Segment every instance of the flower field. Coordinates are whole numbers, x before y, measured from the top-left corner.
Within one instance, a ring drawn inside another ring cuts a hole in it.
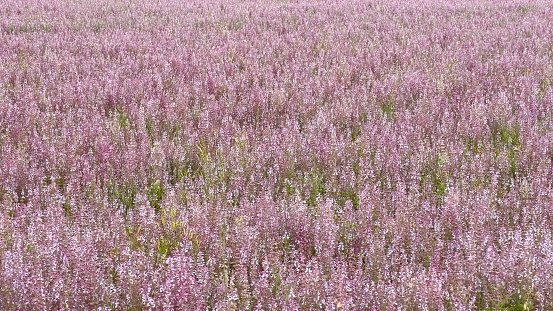
[[[488,0],[352,1],[264,0],[247,2],[231,0],[87,0],[0,0],[0,310],[553,310],[553,3],[549,1]]]

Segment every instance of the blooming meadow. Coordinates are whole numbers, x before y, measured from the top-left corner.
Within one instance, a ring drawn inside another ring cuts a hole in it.
[[[260,1],[0,0],[0,310],[553,310],[553,4],[549,1],[504,1],[494,0],[350,1],[264,0]]]

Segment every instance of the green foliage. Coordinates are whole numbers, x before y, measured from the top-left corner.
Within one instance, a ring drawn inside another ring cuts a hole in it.
[[[439,204],[443,203],[443,200],[447,192],[447,181],[449,177],[449,173],[445,171],[445,160],[447,157],[447,153],[441,153],[437,158],[437,159],[428,163],[421,173],[420,188],[420,193],[425,195],[424,190],[425,184],[429,183],[433,194],[437,197],[437,203]]]
[[[202,141],[201,141],[196,145],[197,151],[196,155],[199,161],[199,174],[205,177],[206,177],[206,170],[209,164],[208,160],[210,159],[210,153],[207,146],[206,142]]]
[[[328,49],[329,49],[330,45],[330,43],[326,40],[321,40],[312,45],[311,50],[312,54],[317,57],[322,54],[323,56]]]
[[[323,171],[319,170],[315,170],[308,172],[308,175],[307,179],[310,190],[306,201],[309,206],[316,206],[316,201],[319,196],[324,196],[326,192],[326,177]]]
[[[539,88],[538,94],[537,94],[539,99],[543,99],[544,96],[549,87],[553,85],[553,80],[551,79],[543,78],[540,83]]]
[[[525,14],[535,9],[535,6],[531,4],[527,4],[529,5],[521,6],[520,8],[520,12],[523,14]]]
[[[484,150],[485,145],[483,141],[479,139],[473,138],[465,138],[467,139],[463,139],[463,144],[464,142],[465,148],[464,154],[469,160],[475,154],[480,154],[485,151]]]
[[[131,225],[127,227],[126,226],[125,231],[126,235],[129,242],[129,246],[131,250],[135,251],[136,250],[142,250],[143,248],[143,243],[142,245],[140,230],[141,232],[141,226],[139,225]]]
[[[247,147],[247,140],[244,133],[239,137],[235,137],[234,140],[234,146],[237,150],[240,155],[240,164],[243,170],[245,170],[248,163],[246,145]]]
[[[68,196],[62,205],[62,209],[63,207],[64,213],[66,218],[71,218],[73,214],[73,212],[71,208],[71,200]]]
[[[125,129],[129,127],[131,123],[131,121],[129,115],[120,108],[118,106],[117,111],[117,118],[120,128]]]
[[[152,118],[147,118],[145,122],[145,125],[147,133],[150,139],[150,143],[153,144],[154,138],[154,122]]]
[[[393,93],[388,99],[381,103],[380,108],[383,116],[389,121],[393,120],[394,116],[395,108],[394,110],[396,99],[395,101],[395,96]]]
[[[199,237],[191,230],[186,229],[184,222],[178,220],[177,211],[174,207],[169,209],[163,209],[160,214],[160,218],[159,225],[163,233],[156,239],[156,248],[157,254],[164,258],[171,256],[176,249],[180,248],[181,243],[186,242],[191,244],[191,250],[193,255],[197,258],[200,250],[201,243]]]
[[[181,163],[175,159],[169,158],[165,164],[165,169],[167,173],[170,184],[174,186],[176,184],[180,181],[185,177],[189,175],[189,169],[192,163]]]
[[[353,254],[354,256],[354,251],[351,246],[354,240],[357,235],[356,229],[358,224],[349,220],[345,220],[343,221],[336,215],[334,220],[338,221],[339,227],[339,240],[342,246],[340,251],[346,258],[350,258]]]
[[[517,293],[514,293],[494,299],[486,300],[483,289],[481,287],[477,292],[475,304],[477,310],[496,311],[528,311],[535,310],[535,307],[533,299],[534,295],[534,290],[533,286],[528,289],[524,289]]]
[[[148,193],[148,198],[150,205],[158,214],[160,210],[163,197],[165,192],[163,188],[160,180],[158,179],[149,186]]]
[[[107,29],[109,25],[105,22],[99,21],[90,26],[92,30],[95,34],[98,34]]]
[[[337,193],[336,198],[336,202],[339,206],[344,207],[347,201],[351,201],[354,210],[358,210],[359,206],[359,196],[357,192],[352,188],[345,188],[347,189],[342,189]]]
[[[56,167],[57,175],[53,180],[58,189],[59,193],[65,193],[69,179],[69,174],[66,168],[62,167]],[[52,181],[51,175],[47,175],[44,180],[43,180],[46,185],[50,185]]]
[[[296,164],[292,162],[288,168],[287,168],[285,173],[279,178],[278,191],[280,193],[284,192],[286,198],[290,198],[295,195],[298,185],[300,179],[297,175],[297,170],[299,173],[299,169],[296,168]],[[290,153],[287,150],[286,155],[289,159],[291,157]]]
[[[167,239],[165,236],[162,236],[157,239],[157,244],[156,242],[157,248],[157,252],[161,255],[167,257],[171,256],[172,249],[176,247],[176,241]]]
[[[282,239],[282,248],[281,248],[286,255],[289,254],[292,248],[291,247],[291,240],[289,236],[290,235],[284,235]]]
[[[359,113],[359,114],[356,118],[355,117],[353,122],[349,122],[352,121],[347,119],[343,120],[344,123],[340,126],[345,129],[343,130],[349,129],[351,141],[352,143],[356,142],[359,137],[363,134],[363,130],[365,125],[368,121],[368,111],[364,111]]]
[[[503,300],[493,306],[484,308],[484,310],[489,311],[528,311],[535,310],[535,308],[531,297],[520,297],[517,295],[513,295],[511,298]]]
[[[129,210],[133,209],[135,206],[135,201],[137,193],[136,185],[128,182],[124,183],[118,184],[112,181],[108,182],[108,198],[112,201],[116,201],[120,207],[121,206],[124,210],[125,217],[127,215]]]
[[[279,269],[278,266],[271,271],[269,279],[270,279],[270,283],[272,283],[272,291],[273,295],[277,296],[282,282],[281,274]]]
[[[492,143],[494,148],[498,148],[502,145],[508,148],[513,148],[518,150],[520,146],[520,130],[517,125],[511,126],[506,124],[500,123],[493,127],[492,128]]]
[[[116,268],[117,265],[120,260],[121,254],[121,250],[117,247],[114,248],[114,249],[109,252],[109,257],[111,260],[111,264],[109,268],[108,269],[109,280],[110,280],[112,284],[116,284],[120,279],[120,276]]]
[[[233,18],[235,19],[231,19],[223,21],[218,25],[218,29],[224,29],[230,31],[239,31],[244,28],[247,24],[247,23],[246,19],[240,18]]]
[[[27,204],[29,201],[29,195],[27,186],[23,184],[18,184],[15,189],[16,197],[16,202],[20,204]]]
[[[511,125],[501,122],[492,123],[491,131],[493,151],[495,158],[502,154],[507,156],[508,162],[508,167],[502,171],[502,177],[499,181],[500,186],[498,190],[498,197],[503,196],[503,193],[511,191],[511,185],[512,181],[518,181],[520,172],[519,165],[519,151],[521,146],[520,139],[520,129],[517,124]]]
[[[24,24],[22,25],[10,25],[4,28],[4,33],[8,35],[13,35],[31,33],[47,33],[52,31],[52,26],[47,24]]]

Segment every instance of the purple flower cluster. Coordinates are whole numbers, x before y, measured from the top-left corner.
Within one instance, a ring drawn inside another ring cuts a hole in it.
[[[349,1],[264,0],[260,1],[6,0],[0,6],[0,310],[544,310],[553,308],[553,5],[548,1],[497,0]]]

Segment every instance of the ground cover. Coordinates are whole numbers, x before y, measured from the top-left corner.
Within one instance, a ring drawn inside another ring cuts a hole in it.
[[[551,1],[198,1],[8,0],[0,7],[0,310],[544,310],[553,308],[553,8]]]

